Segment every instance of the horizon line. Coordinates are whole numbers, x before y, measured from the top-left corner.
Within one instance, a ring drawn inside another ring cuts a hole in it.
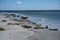
[[[0,9],[0,11],[1,11],[1,10]]]

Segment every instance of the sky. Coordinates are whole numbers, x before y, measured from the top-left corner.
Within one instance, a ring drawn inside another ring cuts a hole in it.
[[[60,10],[60,0],[0,0],[0,10]]]

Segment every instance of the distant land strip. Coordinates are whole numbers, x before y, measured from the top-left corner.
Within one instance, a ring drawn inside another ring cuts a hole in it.
[[[0,10],[0,12],[60,12],[60,10]]]

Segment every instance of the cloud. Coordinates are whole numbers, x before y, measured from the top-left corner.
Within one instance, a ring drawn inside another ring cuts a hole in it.
[[[15,3],[17,4],[21,4],[23,3],[19,1],[17,2]]]

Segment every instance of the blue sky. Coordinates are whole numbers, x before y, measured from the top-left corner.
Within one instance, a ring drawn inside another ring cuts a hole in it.
[[[0,0],[0,10],[60,10],[60,0]]]

